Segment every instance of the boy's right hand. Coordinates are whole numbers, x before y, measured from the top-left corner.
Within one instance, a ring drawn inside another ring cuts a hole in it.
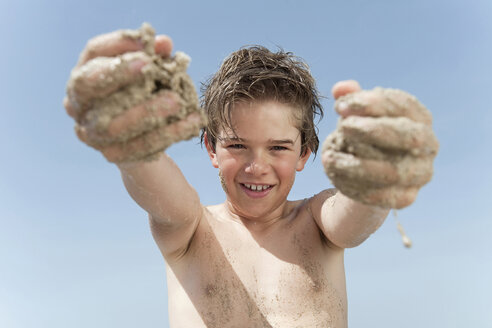
[[[165,88],[140,99],[136,104],[134,98],[127,108],[114,115],[107,115],[107,111],[103,113],[115,98],[115,94],[125,88],[142,82],[145,78],[144,69],[153,62],[155,55],[169,59],[172,49],[172,42],[169,37],[161,35],[152,40],[128,37],[128,31],[121,30],[95,37],[88,42],[86,47],[82,52],[78,63],[73,70],[67,85],[67,95],[64,100],[64,106],[68,114],[76,120],[76,132],[79,139],[88,145],[101,151],[108,161],[118,163],[155,157],[171,143],[188,138],[202,126],[203,119],[199,112],[192,112],[181,119],[169,120],[167,124],[155,124],[181,111],[183,104],[181,97],[175,91]],[[105,119],[104,129],[99,128]]]

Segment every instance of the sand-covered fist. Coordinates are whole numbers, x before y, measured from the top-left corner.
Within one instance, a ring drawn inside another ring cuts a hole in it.
[[[336,188],[349,197],[366,204],[389,208],[402,208],[409,205],[415,200],[418,190],[431,179],[433,172],[433,161],[438,149],[438,142],[432,130],[432,117],[429,111],[413,96],[401,90],[376,88],[372,90],[358,90],[346,94],[339,90],[343,95],[337,97],[337,90],[333,91],[336,98],[335,109],[341,116],[336,129],[324,142],[322,152],[322,160],[326,173]]]
[[[79,139],[92,147],[101,151],[108,161],[118,163],[154,159],[173,143],[191,138],[198,135],[200,130],[206,123],[206,118],[199,106],[198,97],[192,81],[186,72],[190,59],[185,53],[177,52],[174,57],[170,56],[172,45],[171,40],[164,36],[155,37],[154,29],[145,22],[139,30],[121,30],[99,36],[90,40],[81,55],[77,66],[73,69],[67,85],[67,96],[64,101],[66,112],[76,120],[75,130]]]

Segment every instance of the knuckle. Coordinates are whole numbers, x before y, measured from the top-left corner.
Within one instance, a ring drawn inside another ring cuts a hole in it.
[[[114,31],[109,33],[96,35],[88,40],[86,46],[86,50],[91,53],[97,53],[100,49],[100,48],[105,46],[106,45],[110,44],[111,39],[113,39],[114,35]]]
[[[70,79],[68,83],[68,87],[72,93],[72,94],[76,94],[81,92],[85,89],[86,83],[86,79],[87,69],[86,64],[82,66],[74,69],[72,72]]]
[[[82,64],[97,56],[97,50],[99,46],[100,42],[99,41],[99,35],[88,40],[84,49],[81,57],[83,61]]]
[[[76,113],[75,109],[70,100],[68,96],[65,96],[63,101],[63,105],[65,109],[67,114],[73,118],[75,118],[76,114]]]
[[[100,36],[96,36],[89,39],[86,44],[85,50],[89,52],[94,50],[95,49],[97,44],[98,44],[98,39],[99,41]]]
[[[75,131],[76,135],[80,141],[85,142],[83,143],[89,144],[88,141],[87,133],[85,127],[82,126],[77,124],[75,127]]]

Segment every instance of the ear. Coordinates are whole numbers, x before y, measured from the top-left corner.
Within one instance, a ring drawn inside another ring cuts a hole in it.
[[[206,132],[204,132],[204,141],[208,154],[213,166],[216,168],[220,167],[218,165],[218,163],[217,156],[215,151],[212,147],[209,142],[208,137]]]
[[[296,171],[300,172],[301,171],[302,171],[307,161],[311,154],[311,151],[308,147],[305,152],[305,153],[300,156],[296,165]]]

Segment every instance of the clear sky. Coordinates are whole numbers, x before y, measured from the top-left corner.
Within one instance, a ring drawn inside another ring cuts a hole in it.
[[[329,89],[340,79],[357,79],[365,89],[377,86],[400,88],[415,94],[433,113],[435,131],[441,143],[433,180],[423,188],[413,206],[399,212],[399,218],[414,243],[411,250],[403,248],[392,216],[364,245],[345,251],[350,327],[491,327],[492,259],[490,242],[492,233],[492,115],[490,98],[492,85],[492,2],[488,0],[462,1],[333,0],[317,1],[274,0],[226,1],[100,1],[46,1],[2,0],[0,4],[0,23],[3,43],[0,57],[0,328],[168,327],[165,264],[150,235],[145,213],[127,195],[115,166],[106,162],[102,156],[75,139],[72,120],[65,114],[62,103],[69,74],[87,40],[95,35],[122,28],[137,28],[146,20],[159,32],[171,35],[176,49],[187,52],[193,59],[189,71],[197,86],[214,72],[227,54],[246,44],[261,44],[271,48],[279,46],[304,58],[310,65],[321,92],[328,97],[323,102],[326,114],[319,126],[322,141],[334,128],[336,121]],[[172,146],[167,152],[174,158],[205,204],[221,203],[224,199],[216,172],[195,140]],[[308,197],[331,185],[323,172],[318,155],[298,177],[290,199]]]

